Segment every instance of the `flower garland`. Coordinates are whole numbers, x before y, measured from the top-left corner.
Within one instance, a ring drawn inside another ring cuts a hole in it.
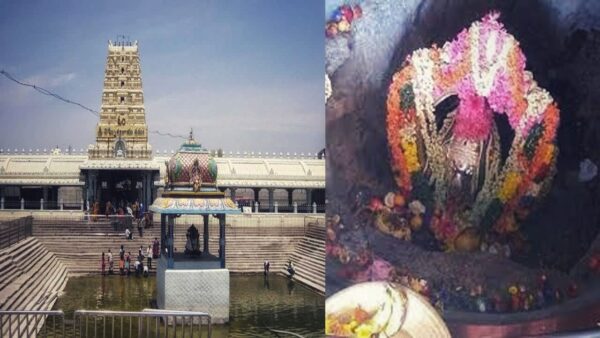
[[[434,206],[426,206],[430,210],[438,210],[439,215],[432,217],[429,226],[440,240],[451,246],[461,227],[457,223],[477,224],[501,233],[516,231],[522,215],[526,215],[534,200],[541,197],[547,191],[554,172],[558,150],[554,142],[559,121],[559,110],[548,92],[538,86],[530,72],[525,71],[525,58],[515,38],[506,32],[496,13],[491,13],[458,34],[454,41],[445,43],[442,48],[419,49],[408,56],[404,65],[393,77],[387,100],[387,131],[392,167],[400,192],[410,200],[414,198],[415,179],[421,174],[427,177],[435,198]],[[463,216],[448,206],[446,193],[447,155],[435,121],[435,105],[445,97],[456,93],[460,101],[454,120],[453,134],[468,140],[483,140],[493,132],[493,113],[498,112],[506,114],[515,135],[507,160],[499,172],[491,172],[483,188],[476,197],[471,211]]]
[[[362,17],[362,9],[360,5],[357,4],[352,6],[348,5],[344,5],[337,8],[332,14],[330,19],[326,24],[325,31],[326,37],[331,38],[335,38],[339,34],[349,33],[351,30],[353,21]]]

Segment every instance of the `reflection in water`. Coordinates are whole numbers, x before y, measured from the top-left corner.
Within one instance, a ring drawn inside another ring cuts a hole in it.
[[[213,326],[213,337],[276,337],[269,329],[290,331],[307,337],[323,337],[324,321],[324,296],[319,295],[292,281],[276,275],[263,276],[259,274],[253,275],[238,275],[232,274],[230,278],[230,322],[226,325]],[[134,311],[150,307],[151,300],[156,298],[156,279],[116,276],[98,276],[78,277],[69,279],[64,295],[59,298],[54,308],[63,310],[68,319],[72,318],[75,309],[91,309],[127,310]]]

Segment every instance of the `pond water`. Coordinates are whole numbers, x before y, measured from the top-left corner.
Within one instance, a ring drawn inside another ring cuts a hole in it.
[[[213,337],[276,337],[268,328],[288,331],[307,337],[323,337],[325,297],[297,283],[291,282],[284,277],[272,275],[265,279],[262,274],[254,275],[242,275],[230,274],[230,323],[223,325],[213,325]],[[156,281],[154,277],[144,278],[113,276],[87,276],[70,278],[63,294],[53,308],[64,310],[66,318],[73,318],[73,312],[78,309],[95,310],[122,310],[135,311],[150,307],[151,301],[156,298]]]

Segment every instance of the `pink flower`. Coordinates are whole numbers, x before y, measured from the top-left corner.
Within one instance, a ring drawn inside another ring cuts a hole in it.
[[[469,95],[464,97],[460,97],[460,101],[457,114],[455,119],[454,132],[455,135],[471,140],[481,140],[488,136],[491,130],[493,114],[486,102],[485,98],[477,95]]]

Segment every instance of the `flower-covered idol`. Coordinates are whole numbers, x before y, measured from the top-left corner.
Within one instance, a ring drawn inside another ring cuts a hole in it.
[[[419,216],[449,250],[455,248],[455,240],[459,234],[483,238],[488,231],[495,231],[501,235],[518,230],[518,223],[548,189],[554,170],[558,150],[555,141],[559,112],[549,93],[537,85],[531,73],[525,70],[526,60],[517,40],[505,30],[496,13],[491,13],[458,34],[456,38],[440,47],[435,45],[428,49],[420,49],[413,52],[393,77],[387,100],[387,133],[392,165],[399,191],[408,201],[420,200],[426,213]],[[501,155],[502,144],[497,123],[503,114],[514,135],[505,159]],[[471,227],[479,230],[464,232]]]

